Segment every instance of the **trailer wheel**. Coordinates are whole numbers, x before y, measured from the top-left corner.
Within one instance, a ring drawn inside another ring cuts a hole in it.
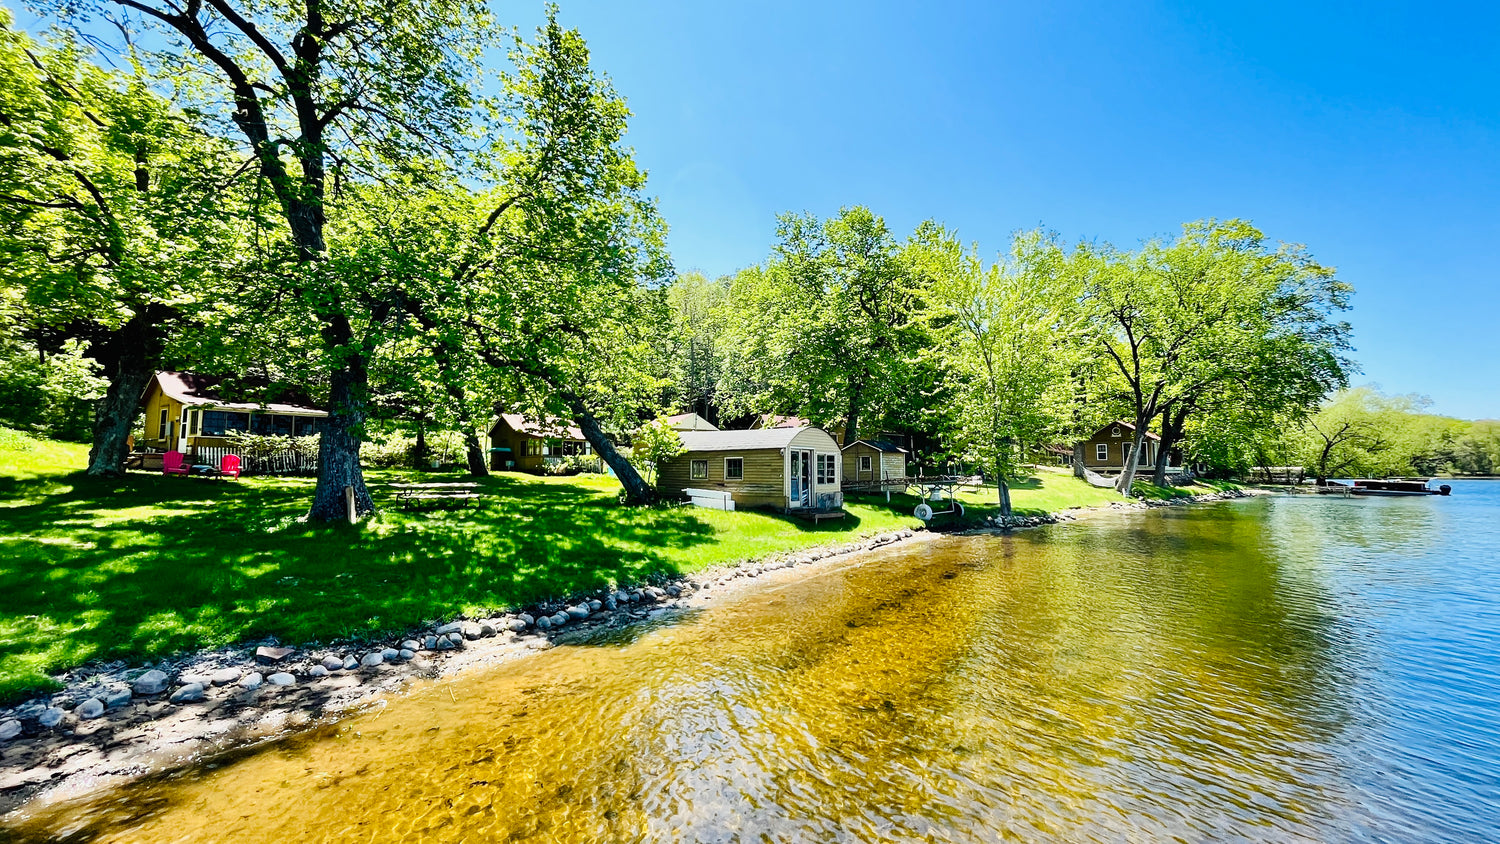
[[[924,522],[930,521],[933,516],[933,510],[927,503],[920,503],[914,510],[914,515]]]
[[[954,508],[957,515],[962,516],[964,515],[964,508],[962,504],[956,500],[954,500],[953,503]]]

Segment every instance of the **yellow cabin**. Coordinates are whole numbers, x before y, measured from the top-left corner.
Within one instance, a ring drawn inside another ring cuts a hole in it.
[[[163,371],[155,375],[142,397],[145,413],[145,439],[136,446],[165,451],[191,452],[199,448],[228,446],[228,437],[238,432],[266,435],[293,436],[308,436],[320,433],[328,415],[324,410],[305,405],[277,403],[232,402],[223,400],[216,390],[221,379],[190,373]]]

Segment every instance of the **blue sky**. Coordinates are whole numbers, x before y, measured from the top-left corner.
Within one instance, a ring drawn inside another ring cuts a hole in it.
[[[925,218],[939,219],[991,254],[1004,249],[1013,230],[1043,225],[1071,241],[1084,238],[1130,247],[1200,217],[1248,217],[1273,239],[1300,242],[1357,288],[1353,321],[1361,383],[1432,396],[1435,412],[1470,418],[1500,417],[1500,299],[1495,256],[1500,230],[1500,7],[1426,4],[1180,3],[641,2],[562,0],[560,18],[589,39],[596,67],[611,76],[633,110],[630,139],[661,203],[677,268],[719,275],[765,259],[772,244],[775,214],[790,210],[832,215],[843,205],[867,204],[903,235]],[[530,30],[544,17],[541,2],[497,4],[501,20]]]
[[[1246,217],[1275,239],[1302,242],[1358,289],[1352,319],[1363,382],[1432,396],[1435,411],[1465,417],[1500,417],[1500,306],[1495,255],[1500,239],[1500,18],[1495,6],[1125,3],[658,3],[564,0],[560,17],[589,39],[597,67],[610,74],[634,111],[630,138],[671,229],[670,245],[678,268],[718,275],[764,259],[772,242],[775,213],[790,209],[832,215],[841,205],[867,204],[902,233],[932,216],[994,253],[1016,229],[1044,225],[1071,240],[1088,237],[1128,247],[1199,217]],[[517,25],[534,26],[542,9],[509,5],[499,10]]]

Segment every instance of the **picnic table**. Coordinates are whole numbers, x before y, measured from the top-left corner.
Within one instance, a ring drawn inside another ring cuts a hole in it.
[[[432,482],[430,483],[393,483],[388,485],[395,493],[396,499],[402,503],[403,508],[426,503],[457,503],[461,506],[465,506],[470,502],[482,499],[484,495],[478,491],[480,485],[472,482]]]

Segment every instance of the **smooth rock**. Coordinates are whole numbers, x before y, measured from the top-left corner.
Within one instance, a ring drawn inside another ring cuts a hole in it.
[[[309,676],[316,678],[326,677],[329,673],[329,670],[324,666],[320,664],[312,667],[309,671]]]
[[[55,727],[62,721],[66,714],[64,710],[57,707],[46,707],[38,717],[38,721],[43,728],[51,728]]]
[[[74,711],[77,716],[83,720],[91,720],[99,717],[103,715],[105,711],[105,704],[100,700],[96,698],[89,698],[80,704]]]
[[[425,647],[430,650],[438,647],[439,637],[432,635],[428,635],[425,640]]]
[[[437,639],[435,649],[439,651],[451,650],[455,648],[454,644],[448,637],[442,637]]]
[[[152,669],[136,679],[133,685],[134,693],[140,695],[153,695],[161,693],[167,688],[169,679],[167,674],[159,670]]]
[[[416,652],[410,649],[403,648],[399,653],[399,657],[403,660],[411,661],[416,656]]]
[[[132,692],[128,687],[120,686],[107,688],[103,699],[107,709],[115,709],[123,706],[129,703],[132,697]]]
[[[381,655],[384,661],[389,662],[399,658],[399,650],[392,648],[385,648],[381,650]]]
[[[674,598],[680,597],[683,591],[678,585],[668,585],[665,590],[668,595]],[[785,564],[778,564],[778,568],[784,566]]]
[[[610,611],[618,610],[619,602],[614,593],[610,593],[604,598],[603,606]]]
[[[330,655],[324,657],[320,664],[328,671],[337,671],[344,668],[344,660],[336,656]]]
[[[441,626],[435,629],[435,635],[442,636],[457,632],[462,632],[464,623],[455,621]]]
[[[629,593],[623,590],[617,590],[614,594],[615,599],[620,603],[628,603],[631,599]]]
[[[525,626],[529,627],[536,623],[536,618],[527,613],[522,613],[517,616],[518,621],[523,622]]]
[[[600,611],[603,607],[603,603],[598,600],[588,600],[588,607],[591,612],[595,612]]]
[[[342,668],[347,671],[356,669],[359,667],[360,663],[359,659],[352,655],[345,658],[342,664]]]
[[[550,617],[551,620],[554,627],[561,627],[567,624],[571,617],[565,612],[557,612]]]
[[[384,661],[384,657],[382,653],[378,652],[372,652],[365,655],[360,661],[361,666],[367,668],[372,668],[381,665]]]
[[[208,674],[197,672],[192,672],[179,675],[176,681],[178,685],[189,685],[195,683],[207,687],[212,684],[212,677]]]
[[[471,641],[481,638],[481,630],[480,625],[472,623],[466,623],[461,630],[461,635],[466,639]]]
[[[205,689],[203,685],[198,683],[194,683],[182,686],[173,692],[169,699],[173,703],[182,703],[197,702],[203,700],[205,696]]]
[[[267,676],[266,681],[275,686],[290,686],[295,684],[296,680],[295,676],[286,672],[277,672]]]
[[[259,672],[252,672],[242,677],[237,684],[248,690],[254,690],[259,688],[264,681],[263,675]]]
[[[526,622],[519,618],[516,618],[509,621],[506,626],[509,631],[514,632],[523,632],[528,626]]]
[[[536,619],[535,624],[538,629],[544,631],[550,630],[552,623],[550,617],[544,616]]]
[[[487,621],[481,622],[478,626],[480,638],[487,638],[495,636],[497,632],[496,626],[492,623]]]
[[[412,639],[402,641],[401,645],[401,649],[415,651],[413,652],[420,650],[422,646],[420,643]]]
[[[447,638],[454,646],[461,647],[464,642],[464,638],[461,632],[454,632],[448,634]]]
[[[0,723],[0,742],[8,741],[20,735],[22,731],[21,721],[14,719]]]
[[[210,680],[213,686],[224,686],[236,682],[243,673],[238,669],[232,668],[227,668],[214,672],[211,676]]]
[[[295,649],[287,647],[275,647],[261,646],[255,650],[255,662],[264,665],[274,664],[281,661],[295,653]]]
[[[590,612],[588,608],[583,606],[569,606],[565,612],[573,620],[583,620],[587,618]]]

